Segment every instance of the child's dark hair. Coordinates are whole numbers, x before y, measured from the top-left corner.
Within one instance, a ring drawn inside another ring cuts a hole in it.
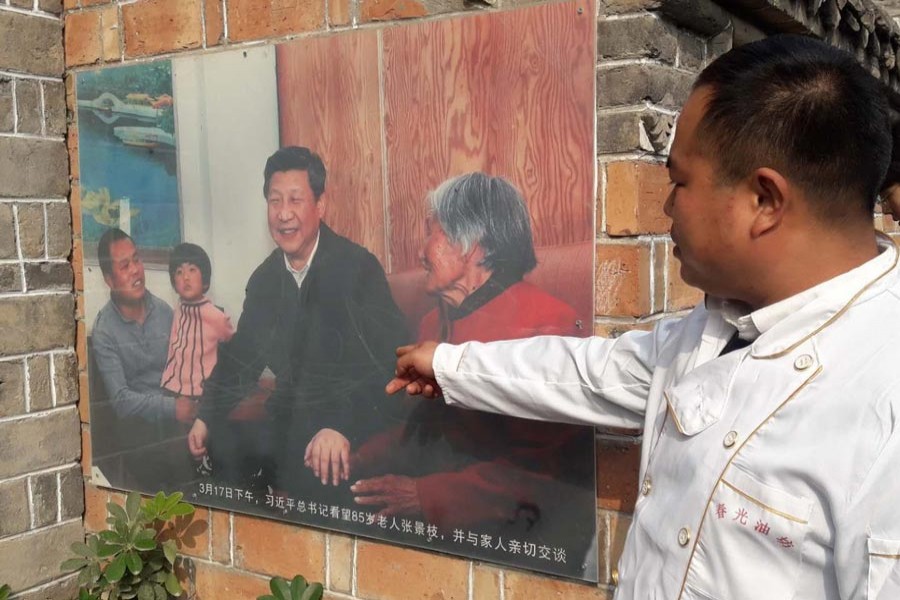
[[[208,255],[203,248],[198,245],[190,243],[183,243],[178,245],[174,248],[170,257],[169,266],[169,272],[171,285],[175,288],[175,275],[177,270],[182,264],[187,263],[194,265],[200,269],[204,289],[204,293],[209,290],[211,277],[211,263]]]

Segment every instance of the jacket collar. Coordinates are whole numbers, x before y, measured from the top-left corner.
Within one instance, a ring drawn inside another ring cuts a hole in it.
[[[727,404],[731,386],[740,364],[748,359],[775,359],[795,351],[806,352],[804,344],[835,322],[854,305],[882,291],[886,286],[895,284],[900,278],[898,266],[898,248],[888,237],[879,234],[879,246],[882,250],[879,256],[848,272],[800,294],[805,302],[798,310],[793,302],[788,303],[791,312],[767,327],[747,351],[737,351],[715,358],[735,330],[717,310],[708,311],[702,330],[702,339],[715,338],[716,344],[706,344],[707,356],[698,362],[698,355],[705,344],[698,343],[693,352],[681,354],[681,364],[672,369],[670,382],[664,392],[670,415],[679,431],[686,435],[694,435],[706,429],[720,419]],[[794,373],[800,379],[807,377],[806,372]],[[809,356],[815,361],[814,353]]]
[[[891,273],[896,279],[899,254],[897,245],[888,236],[878,233],[879,255],[854,269],[805,291],[791,299],[785,301],[790,307],[786,315],[777,310],[761,309],[769,312],[758,320],[763,326],[763,333],[751,347],[751,356],[760,359],[775,358],[785,355],[838,320],[850,307],[881,291],[885,282],[891,280]],[[792,300],[802,297],[803,302],[797,307]]]

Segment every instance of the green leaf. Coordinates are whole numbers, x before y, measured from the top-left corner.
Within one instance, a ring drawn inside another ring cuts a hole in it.
[[[169,573],[169,574],[165,582],[165,587],[169,594],[173,596],[178,597],[182,594],[182,589],[180,584],[175,573]]]
[[[138,553],[132,551],[125,554],[126,565],[128,569],[131,573],[136,575],[140,573],[143,566],[143,562]]]
[[[155,600],[168,600],[169,596],[163,586],[155,583],[153,587],[155,596]]]
[[[145,582],[138,587],[137,596],[138,600],[155,600],[155,595],[152,584]]]
[[[164,584],[169,575],[169,573],[165,571],[160,570],[153,573],[147,578],[149,581],[160,584]]]
[[[11,593],[11,589],[9,585],[5,584],[0,587],[0,600],[7,600]]]
[[[195,508],[191,504],[187,503],[180,503],[172,507],[168,512],[168,514],[173,517],[189,515],[195,513]]]
[[[77,580],[78,586],[88,586],[94,583],[97,579],[93,576],[92,569],[89,567],[80,571]]]
[[[138,516],[141,503],[141,497],[139,493],[135,492],[130,492],[126,500],[126,505],[125,512],[127,513],[129,522]]]
[[[308,587],[299,600],[321,600],[324,593],[324,589],[321,583],[313,583]]]
[[[162,504],[162,508],[164,511],[168,511],[176,505],[182,500],[183,496],[183,492],[175,492],[167,497]]]
[[[87,544],[79,542],[75,542],[70,545],[71,551],[76,554],[80,556],[87,557],[93,557],[95,554]]]
[[[99,533],[100,541],[110,544],[116,545],[120,546],[125,544],[125,540],[124,535],[117,531],[107,530]]]
[[[263,596],[259,596],[258,595],[257,600],[277,600],[274,596],[270,595],[264,595]]]
[[[300,596],[307,588],[308,584],[305,578],[301,575],[296,575],[291,582],[290,586],[291,598],[295,600],[300,598]]]
[[[157,544],[155,539],[156,533],[154,529],[144,529],[136,535],[133,544],[136,549],[142,551],[150,551],[156,548]]]
[[[151,571],[155,572],[161,570],[164,565],[163,559],[159,557],[155,557],[148,560],[148,564],[151,570]]]
[[[162,546],[165,557],[169,564],[174,565],[175,561],[177,557],[177,546],[173,540],[167,540]]]
[[[275,576],[270,581],[270,588],[274,596],[279,600],[291,600],[291,593],[290,588],[286,580],[281,577]]]
[[[129,520],[125,510],[122,506],[113,502],[107,502],[107,509],[112,519],[122,522],[126,522]],[[116,524],[111,522],[110,522],[110,524]]]
[[[119,555],[108,565],[105,571],[105,575],[108,580],[113,583],[118,582],[124,575],[126,568],[125,555]]]
[[[63,562],[60,567],[60,571],[74,571],[79,570],[87,566],[91,562],[85,558],[72,558]],[[1,596],[0,600],[2,600]]]
[[[108,544],[104,542],[100,544],[97,550],[97,557],[102,559],[103,558],[107,558],[112,556],[119,552],[122,548],[122,546],[117,544]]]

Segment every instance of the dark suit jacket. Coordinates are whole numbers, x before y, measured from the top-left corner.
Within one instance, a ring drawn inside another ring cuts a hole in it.
[[[404,418],[397,411],[400,404],[385,397],[384,386],[393,373],[395,347],[408,341],[405,322],[392,297],[381,264],[368,251],[321,224],[319,244],[300,291],[285,266],[283,252],[277,248],[253,273],[246,287],[244,307],[233,339],[220,347],[217,365],[206,384],[199,415],[209,426],[212,445],[228,442],[216,437],[217,428],[223,436],[225,415],[254,387],[267,366],[276,376],[276,389],[266,402],[270,425],[264,430],[276,471],[275,484],[291,490],[290,482],[302,480],[306,470],[303,464],[304,449],[314,434],[324,427],[337,430],[350,440],[353,448],[372,433]]]

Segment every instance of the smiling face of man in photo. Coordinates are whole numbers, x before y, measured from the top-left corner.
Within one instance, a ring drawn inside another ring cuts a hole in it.
[[[113,241],[109,246],[110,271],[104,275],[104,279],[111,292],[114,302],[121,304],[136,304],[142,302],[146,293],[144,266],[137,249],[130,238],[124,238]]]
[[[325,205],[323,200],[317,199],[310,185],[308,171],[294,170],[274,172],[268,185],[267,204],[268,225],[271,237],[287,257],[293,267],[299,269],[305,265],[315,244]]]

